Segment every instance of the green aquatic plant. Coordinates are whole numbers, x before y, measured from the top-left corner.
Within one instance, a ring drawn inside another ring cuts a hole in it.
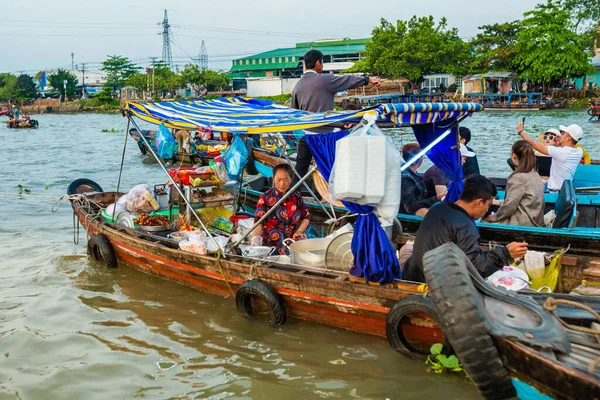
[[[430,354],[427,358],[425,363],[430,366],[429,371],[434,373],[455,372],[460,372],[464,371],[460,362],[458,358],[454,355],[447,356],[441,352],[443,352],[443,344],[437,343],[432,345],[430,349]]]
[[[31,193],[31,190],[27,188],[20,184],[17,186],[18,190],[18,195],[27,194]]]
[[[118,129],[112,128],[110,129],[102,129],[101,132],[106,133],[119,133],[124,131]]]

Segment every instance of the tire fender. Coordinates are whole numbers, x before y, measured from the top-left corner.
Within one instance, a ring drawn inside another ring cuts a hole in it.
[[[485,399],[492,400],[508,399],[516,397],[516,392],[511,380],[509,372],[504,366],[495,344],[486,327],[485,308],[482,297],[473,284],[467,266],[469,261],[457,245],[453,243],[447,243],[426,253],[423,258],[424,273],[429,287],[429,293],[437,310],[444,334],[450,342],[455,353],[460,360],[464,369],[481,394]]]
[[[424,353],[413,347],[406,339],[403,334],[401,325],[404,318],[411,314],[416,313],[426,314],[432,319],[441,327],[441,322],[432,300],[421,295],[414,295],[405,298],[395,303],[388,314],[386,321],[386,336],[391,347],[395,350],[401,353],[412,357],[417,356],[426,356],[430,352]],[[439,342],[444,344],[445,349],[449,349],[450,345],[445,336],[440,338]]]
[[[116,255],[112,246],[110,242],[107,237],[103,235],[95,234],[88,241],[87,247],[88,253],[92,258],[103,265],[108,268],[116,268],[118,263]]]
[[[92,180],[84,178],[74,180],[69,186],[68,185],[67,194],[71,196],[71,195],[78,194],[86,192],[103,192],[101,186]],[[93,190],[87,190],[82,187],[87,187]],[[83,188],[85,190],[80,190]]]
[[[238,289],[236,293],[236,306],[238,311],[246,318],[251,319],[255,319],[255,311],[252,306],[252,296],[260,297],[268,306],[270,315],[269,324],[274,327],[280,326],[286,321],[287,317],[285,305],[280,295],[267,283],[258,279],[254,279],[243,282]]]

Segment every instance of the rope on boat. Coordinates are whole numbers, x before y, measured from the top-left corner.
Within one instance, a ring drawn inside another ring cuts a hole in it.
[[[225,274],[221,264],[221,258],[222,252],[220,248],[219,249],[217,255],[217,265],[219,269],[219,270],[223,277],[226,284],[232,295],[233,296],[235,297],[235,293],[231,287]]]
[[[582,309],[592,314],[600,323],[600,315],[593,309],[585,305],[571,300],[548,298],[544,304],[544,309],[552,313],[555,318],[566,328],[580,333],[591,334],[599,340],[600,331],[596,329],[577,326],[568,324],[555,314],[555,311],[560,304]],[[592,373],[596,370],[596,368],[600,363],[600,356],[588,364],[588,371]]]
[[[61,201],[81,201],[85,202],[88,206],[92,204],[99,206],[99,204],[88,198],[85,193],[81,194],[68,195],[66,194],[60,196],[56,196],[38,195],[26,193],[18,193],[0,192],[0,196],[1,195],[16,197],[29,197],[36,198],[51,199],[55,200],[51,208],[51,210],[53,213],[58,211],[60,207]]]

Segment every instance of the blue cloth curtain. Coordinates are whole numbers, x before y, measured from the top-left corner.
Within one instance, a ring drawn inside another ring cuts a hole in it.
[[[400,265],[392,245],[374,213],[372,206],[366,206],[344,201],[343,203],[348,210],[358,215],[355,225],[351,248],[354,255],[354,264],[350,271],[353,276],[362,277],[371,282],[388,283],[401,277]],[[336,141],[348,135],[347,130],[324,134],[312,134],[304,136],[318,167],[325,180],[328,182],[335,159],[336,147]]]
[[[439,124],[427,124],[413,125],[412,127],[419,145],[424,148],[445,132],[451,126],[451,133],[435,146],[427,152],[427,156],[438,168],[446,174],[451,181],[448,186],[445,201],[453,202],[459,199],[464,184],[462,179],[463,175],[462,165],[459,146],[457,143],[457,133],[458,127],[454,123],[456,119],[451,119]]]

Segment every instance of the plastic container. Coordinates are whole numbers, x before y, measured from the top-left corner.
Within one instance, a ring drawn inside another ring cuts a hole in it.
[[[190,185],[190,177],[196,178],[209,179],[213,176],[212,172],[199,173],[193,172],[197,169],[192,167],[190,168],[170,168],[168,171],[170,175],[176,183],[178,183],[186,185]]]
[[[252,218],[250,216],[244,215],[235,215],[229,218],[232,223],[237,224],[241,220]]]

